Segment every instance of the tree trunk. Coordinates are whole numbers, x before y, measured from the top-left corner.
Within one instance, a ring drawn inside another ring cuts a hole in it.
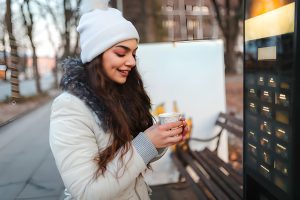
[[[228,73],[235,73],[237,72],[236,59],[237,61],[235,48],[238,36],[240,32],[239,22],[242,18],[242,11],[243,5],[241,0],[240,1],[239,0],[237,5],[232,6],[232,1],[228,0],[225,0],[225,11],[224,15],[221,15],[221,7],[218,5],[217,0],[212,0],[212,2],[216,15],[216,19],[218,23],[224,37],[225,43],[225,54],[224,58],[225,62],[225,71]]]
[[[236,59],[234,47],[235,47],[235,43],[236,43],[234,39],[233,38],[231,39],[227,39],[226,42],[225,49],[226,47],[225,58],[225,67],[226,65],[225,72],[228,73],[236,73]]]
[[[13,100],[20,98],[19,82],[18,75],[19,77],[18,67],[18,63],[19,59],[18,54],[18,49],[15,37],[13,33],[12,13],[11,12],[11,2],[10,0],[6,0],[6,9],[5,20],[8,33],[9,37],[9,42],[11,49],[11,57],[10,55],[11,60],[10,64],[8,66],[11,70],[11,80],[10,78],[11,86],[11,95]]]
[[[6,52],[6,42],[4,37],[4,33],[3,35],[3,38],[1,38],[2,43],[4,48],[3,53],[4,60],[4,64],[6,67],[4,74],[4,81],[7,81],[7,74],[6,76],[8,68],[9,65]],[[5,29],[2,31],[5,32]]]
[[[38,67],[38,59],[36,53],[36,49],[33,43],[34,42],[31,42],[33,53],[32,57],[34,72],[35,76],[35,80],[37,92],[39,94],[43,93],[42,92],[40,84],[40,77]]]
[[[55,89],[58,89],[59,87],[58,72],[57,62],[58,64],[57,60],[58,61],[57,55],[55,55],[55,59],[54,63],[55,61],[53,71],[53,75],[55,79],[54,86]]]
[[[29,22],[28,22],[23,9],[23,5],[21,5],[21,10],[24,22],[24,24],[27,30],[27,34],[29,38],[32,50],[33,55],[32,56],[32,61],[34,71],[35,81],[37,92],[39,94],[42,92],[40,84],[40,77],[38,67],[37,57],[36,53],[36,49],[35,45],[33,41],[33,24],[34,24],[33,20],[33,16],[30,8],[29,1],[30,0],[25,0],[28,14],[29,14]]]
[[[70,0],[65,0],[63,1],[64,15],[65,20],[64,27],[64,42],[65,40],[64,47],[64,53],[63,57],[65,57],[70,56],[71,52],[70,37],[71,20],[72,12],[71,14],[71,9]]]

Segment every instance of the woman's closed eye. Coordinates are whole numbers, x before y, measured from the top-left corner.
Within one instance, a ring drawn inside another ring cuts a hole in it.
[[[126,54],[121,54],[117,53],[115,54],[119,57],[124,57],[125,55]]]

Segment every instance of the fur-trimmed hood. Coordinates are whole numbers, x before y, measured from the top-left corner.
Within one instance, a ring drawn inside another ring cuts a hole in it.
[[[107,110],[101,100],[95,96],[92,90],[89,86],[87,81],[88,79],[87,72],[83,64],[80,59],[76,58],[68,58],[62,62],[62,66],[64,73],[61,80],[60,85],[61,89],[74,95],[81,99],[97,116],[99,120],[103,122],[105,118],[105,114],[108,114]],[[105,123],[101,123],[102,128],[107,132],[107,128]]]

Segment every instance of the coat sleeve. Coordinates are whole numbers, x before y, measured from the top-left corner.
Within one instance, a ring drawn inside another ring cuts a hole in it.
[[[104,174],[96,178],[95,173],[98,168],[97,164],[94,160],[98,152],[98,147],[95,135],[92,128],[93,118],[91,113],[81,100],[65,95],[64,97],[58,98],[53,102],[50,123],[50,146],[52,151],[58,168],[66,188],[75,199],[110,199],[115,198],[133,182],[135,181],[136,177],[147,168],[143,159],[138,153],[134,146],[125,154],[124,163],[128,163],[124,166],[119,162],[120,154],[117,154],[115,158],[107,165],[107,169]]]
[[[151,160],[150,163],[154,162],[158,160],[163,156],[165,156],[163,155],[167,152],[168,148],[168,147],[164,148],[157,149],[158,153],[158,155]]]

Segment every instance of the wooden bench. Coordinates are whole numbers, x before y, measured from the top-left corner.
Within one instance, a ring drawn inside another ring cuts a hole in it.
[[[222,200],[241,199],[243,198],[243,181],[242,172],[236,171],[227,163],[226,163],[217,156],[217,152],[221,134],[226,130],[231,133],[232,133],[238,137],[242,137],[243,133],[243,124],[242,120],[238,119],[233,116],[228,114],[220,113],[216,122],[215,125],[220,127],[220,131],[213,137],[207,139],[191,138],[185,143],[177,146],[171,156],[181,175],[193,190],[198,199],[218,199]],[[189,141],[209,142],[214,140],[217,140],[216,150],[211,151],[207,148],[201,151],[194,151],[189,148]]]

